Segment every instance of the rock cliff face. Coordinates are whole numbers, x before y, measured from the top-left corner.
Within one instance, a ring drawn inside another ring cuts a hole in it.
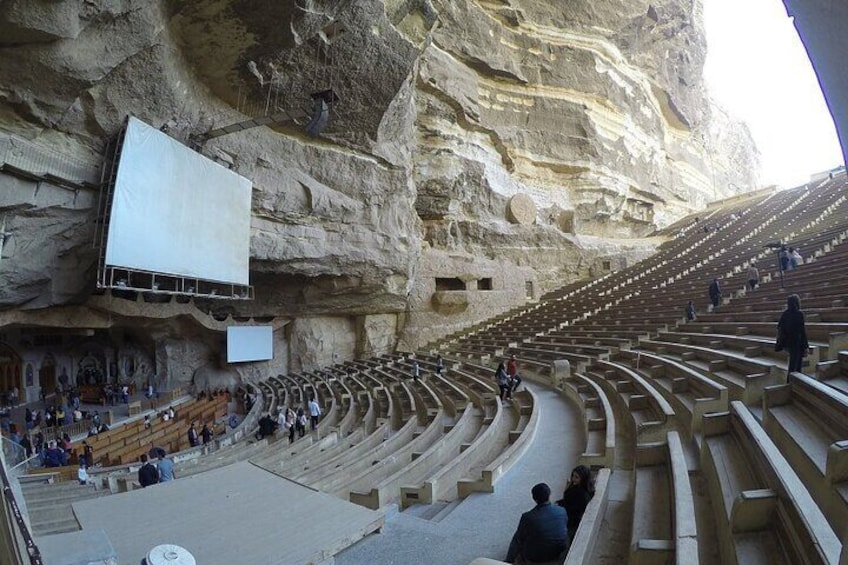
[[[283,372],[401,347],[412,348],[579,277],[593,275],[647,255],[656,242],[641,238],[709,201],[756,187],[757,156],[745,128],[730,121],[705,98],[702,71],[705,48],[699,1],[583,0],[304,0],[92,1],[7,0],[0,9],[0,151],[0,222],[3,240],[0,270],[0,327],[121,327],[143,318],[157,372],[181,381],[201,356],[214,365],[219,329],[205,320],[276,320],[279,355],[269,366]],[[201,300],[191,304],[132,302],[132,309],[92,295],[97,254],[93,247],[98,169],[104,145],[130,113],[188,143],[213,128],[254,116],[285,111],[296,118],[310,112],[310,93],[327,89],[337,93],[327,128],[318,139],[303,135],[303,119],[216,138],[202,145],[204,154],[227,163],[254,182],[250,271],[257,298],[248,304]],[[63,304],[74,304],[74,319],[60,324],[50,311]],[[47,351],[11,342],[37,362]],[[173,339],[201,342],[182,357]]]

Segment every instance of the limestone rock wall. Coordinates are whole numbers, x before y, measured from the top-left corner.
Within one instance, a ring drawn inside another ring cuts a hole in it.
[[[0,305],[15,322],[54,327],[134,328],[145,335],[141,347],[174,382],[186,382],[203,365],[213,381],[231,378],[219,373],[222,327],[237,320],[275,323],[279,352],[271,364],[237,369],[242,378],[262,371],[301,369],[401,347],[416,348],[439,336],[535,298],[552,288],[645,257],[658,242],[641,238],[711,200],[756,187],[756,154],[747,132],[705,100],[701,74],[705,49],[699,1],[585,0],[310,0],[270,2],[251,0],[94,0],[86,2],[7,0],[0,8],[0,134],[28,150],[0,153],[0,230],[4,233],[0,263]],[[201,301],[158,305],[92,296],[97,254],[92,245],[100,161],[106,141],[118,131],[125,116],[131,113],[185,142],[195,142],[208,130],[259,115],[286,111],[295,121],[220,137],[203,144],[202,152],[254,180],[250,278],[257,298],[251,302]],[[338,95],[327,127],[317,139],[303,134],[313,92],[329,88]],[[73,324],[56,315],[64,304],[77,305]],[[465,290],[438,290],[455,278],[463,282]],[[27,161],[27,175],[9,164]],[[113,349],[123,346],[112,331]],[[10,314],[30,309],[25,319]]]

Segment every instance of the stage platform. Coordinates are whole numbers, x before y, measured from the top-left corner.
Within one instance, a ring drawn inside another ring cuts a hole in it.
[[[193,554],[199,565],[228,565],[243,563],[254,565],[331,563],[335,554],[383,526],[384,515],[309,488],[266,471],[248,462],[241,462],[223,468],[135,491],[74,503],[73,509],[84,531],[101,529],[105,531],[122,564],[138,565],[150,549],[161,544],[175,544],[183,547]]]

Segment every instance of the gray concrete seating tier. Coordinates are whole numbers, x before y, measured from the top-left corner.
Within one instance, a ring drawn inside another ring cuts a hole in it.
[[[479,465],[469,469],[463,478],[457,482],[457,493],[460,498],[464,498],[473,492],[493,492],[498,482],[514,464],[518,462],[533,440],[535,436],[540,415],[536,398],[532,390],[525,388],[525,390],[515,393],[511,407],[513,412],[513,424],[507,435],[507,443],[498,451],[493,459],[483,460],[485,464],[481,469]]]
[[[457,454],[461,448],[461,444],[477,433],[482,422],[480,418],[475,418],[475,409],[470,403],[456,422],[447,426],[443,424],[445,417],[443,409],[439,409],[432,422],[423,433],[401,449],[388,461],[380,462],[385,464],[374,466],[364,479],[360,477],[348,487],[350,501],[375,510],[399,499],[403,485],[420,482],[426,477],[431,466],[438,466]],[[399,500],[404,505],[404,499]]]
[[[634,468],[634,497],[630,555],[629,562],[641,564],[668,563],[673,559],[676,563],[699,564],[698,541],[693,497],[685,457],[680,439],[676,431],[669,431],[663,442],[636,446],[636,464]]]
[[[799,373],[792,373],[787,384],[767,388],[764,396],[763,427],[799,476],[839,536],[845,541],[845,526],[848,522],[848,397],[813,379]]]
[[[765,358],[782,366],[786,361],[786,353],[774,351],[774,338],[769,338],[757,336],[744,336],[710,333],[682,332],[661,332],[656,341],[695,345],[712,349],[730,349],[746,357],[757,358]]]
[[[318,467],[287,475],[293,479],[325,492],[333,492],[340,490],[342,494],[346,494],[345,485],[351,479],[371,471],[372,467],[396,454],[403,454],[402,449],[416,439],[419,429],[417,418],[409,418],[401,428],[394,432],[389,429],[388,423],[378,426],[370,436],[344,453]],[[344,469],[344,473],[339,472],[340,467]]]
[[[590,379],[580,374],[574,374],[572,378],[565,382],[564,392],[580,409],[586,435],[586,447],[579,459],[579,463],[588,466],[600,466],[612,468],[615,460],[615,415],[608,398],[600,386]]]
[[[838,390],[844,394],[848,394],[848,351],[838,351],[837,359],[820,362],[816,368],[816,378],[829,386]]]
[[[609,397],[615,397],[620,401],[616,404],[622,409],[622,415],[629,415],[628,419],[633,423],[637,445],[660,442],[665,440],[667,432],[676,429],[676,423],[674,410],[658,391],[642,377],[629,368],[617,363],[598,361],[587,369],[586,376],[592,379],[604,389]],[[616,418],[620,422],[622,418]]]
[[[626,360],[632,368],[655,384],[655,388],[663,394],[672,406],[689,439],[696,439],[700,432],[704,415],[713,412],[727,411],[729,398],[727,387],[676,361],[644,351],[622,350],[615,358]],[[687,413],[689,418],[683,418]]]
[[[400,383],[396,385],[407,389],[412,397],[417,416],[419,428],[414,434],[414,438],[377,463],[373,463],[365,472],[357,476],[348,476],[340,487],[334,488],[334,494],[344,496],[346,492],[350,501],[372,509],[377,509],[399,498],[401,485],[411,480],[410,475],[414,472],[421,471],[422,464],[426,459],[420,460],[421,456],[442,439],[456,429],[461,429],[454,437],[459,436],[469,425],[473,426],[474,406],[469,404],[458,421],[449,420],[441,403],[429,386],[420,380],[416,383]]]
[[[519,420],[519,415],[502,407],[497,398],[492,396],[488,399],[491,409],[476,407],[472,409],[474,425],[468,425],[461,429],[453,429],[448,435],[454,434],[458,437],[446,437],[441,443],[451,442],[454,446],[452,450],[441,447],[439,452],[434,451],[428,455],[434,459],[442,458],[443,465],[432,465],[430,474],[424,477],[420,485],[401,486],[401,504],[403,508],[419,503],[431,504],[439,500],[452,500],[458,497],[457,483],[470,472],[475,465],[479,466],[481,461],[488,462],[508,444],[510,431],[515,428]],[[461,426],[463,419],[459,420],[457,428]]]
[[[772,363],[760,361],[724,351],[690,345],[649,340],[644,340],[640,343],[639,350],[644,350],[668,357],[681,362],[727,387],[731,399],[739,399],[750,405],[759,403],[762,399],[763,389],[767,386],[780,383],[785,378],[785,371]]]
[[[838,563],[842,546],[836,535],[792,468],[745,405],[738,401],[732,401],[730,413],[706,415],[701,460],[718,527],[719,545],[722,562],[731,564],[757,562],[781,563]]]

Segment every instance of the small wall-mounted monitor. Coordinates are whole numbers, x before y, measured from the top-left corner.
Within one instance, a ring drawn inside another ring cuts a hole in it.
[[[264,361],[273,359],[273,326],[229,326],[227,330],[227,362],[232,363],[256,361]]]

